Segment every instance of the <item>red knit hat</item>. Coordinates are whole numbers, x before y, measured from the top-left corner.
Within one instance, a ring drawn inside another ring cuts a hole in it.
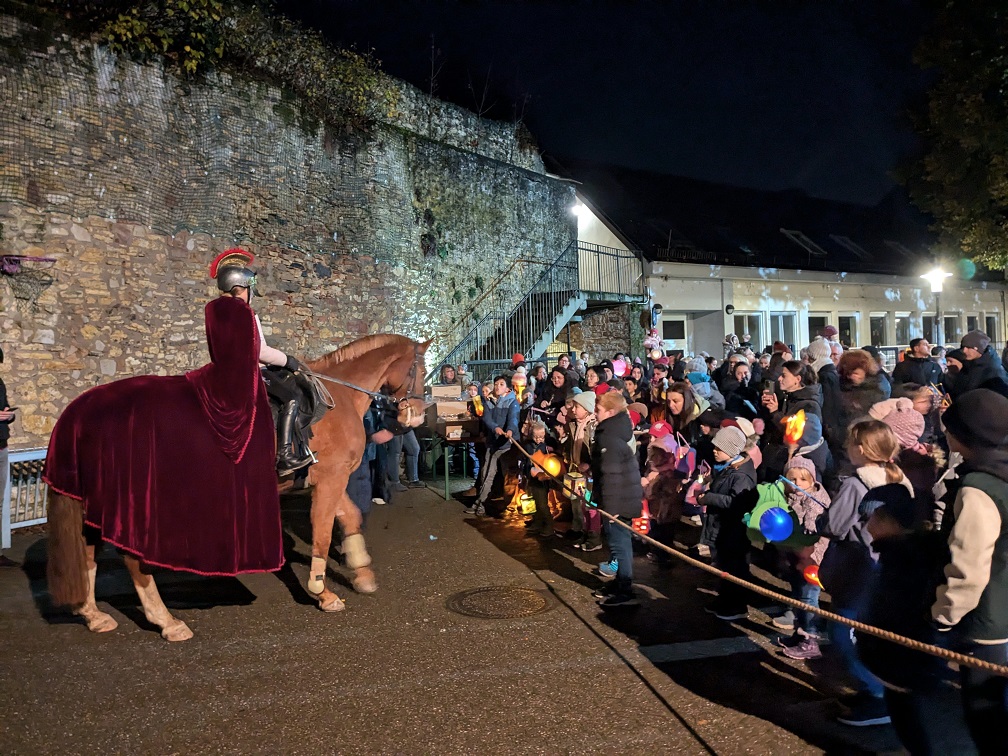
[[[519,353],[513,354],[511,364],[514,365],[525,362],[525,358],[523,354]]]
[[[662,421],[651,424],[648,433],[655,439],[660,439],[669,435],[672,431],[671,427],[666,423]]]

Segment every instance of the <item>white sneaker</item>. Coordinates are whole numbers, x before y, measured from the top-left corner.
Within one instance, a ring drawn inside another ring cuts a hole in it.
[[[376,497],[372,499],[372,504],[380,506],[386,505],[386,501],[385,500],[381,498]]]

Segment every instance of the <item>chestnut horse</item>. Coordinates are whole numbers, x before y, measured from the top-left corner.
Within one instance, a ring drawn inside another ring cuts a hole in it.
[[[362,514],[346,493],[349,478],[362,459],[366,441],[362,421],[374,394],[380,391],[398,402],[398,421],[404,427],[416,427],[423,424],[425,407],[423,387],[424,369],[423,356],[430,342],[418,343],[398,335],[376,335],[363,338],[308,364],[308,368],[323,380],[332,397],[333,406],[313,428],[314,436],[311,446],[319,461],[310,468],[310,481],[314,483],[311,512],[312,538],[312,557],[307,589],[323,611],[338,611],[344,608],[342,600],[326,587],[325,574],[335,517],[339,519],[343,534],[343,552],[347,565],[356,572],[352,584],[359,593],[372,593],[377,587],[361,532]]]
[[[361,462],[365,446],[363,418],[373,398],[381,394],[394,404],[400,425],[413,428],[423,424],[425,404],[423,396],[423,356],[430,342],[418,343],[400,335],[384,334],[365,337],[307,364],[310,370],[325,382],[333,405],[314,427],[312,447],[319,460],[309,472],[314,483],[311,511],[312,556],[307,588],[324,612],[343,610],[344,602],[326,586],[325,575],[335,518],[340,521],[344,536],[343,550],[348,566],[355,570],[354,587],[364,594],[377,588],[361,531],[362,515],[346,493],[349,477]],[[93,632],[113,631],[117,625],[112,616],[99,610],[95,602],[95,539],[85,542],[81,501],[51,490],[49,506],[49,588],[56,604],[69,604]],[[148,620],[159,626],[165,639],[178,642],[193,637],[185,623],[172,616],[159,595],[150,570],[134,554],[122,552]]]

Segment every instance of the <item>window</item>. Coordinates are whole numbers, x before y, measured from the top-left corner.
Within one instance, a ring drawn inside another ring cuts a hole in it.
[[[978,330],[978,316],[972,315],[967,315],[967,331]]]
[[[947,315],[943,316],[943,343],[954,343],[958,344],[962,339],[961,322],[960,317],[957,313],[956,315]]]
[[[998,319],[996,315],[987,315],[985,318],[985,329],[984,331],[991,340],[992,343],[999,344],[1000,342],[1000,334],[998,326]]]
[[[664,340],[679,341],[686,339],[686,328],[684,319],[677,319],[673,320],[662,320],[662,337]]]
[[[767,345],[764,340],[764,335],[762,329],[762,317],[761,313],[740,313],[736,312],[734,315],[734,332],[738,337],[740,341],[744,341],[744,335],[749,334],[754,351],[761,351],[763,347]]]
[[[872,345],[883,345],[888,341],[887,328],[888,313],[877,313],[870,316],[870,341]]]
[[[838,340],[846,347],[850,347],[856,344],[858,339],[858,317],[855,313],[850,315],[840,315],[838,319]]]
[[[780,341],[787,345],[793,350],[797,340],[796,327],[796,313],[770,313],[770,341]]]
[[[938,339],[936,318],[934,314],[924,314],[922,317],[922,336],[929,341],[929,343],[937,345],[939,343]]]
[[[826,313],[814,313],[810,312],[808,316],[808,337],[810,342],[818,336],[822,334],[823,329],[829,324],[829,315]]]
[[[824,258],[828,256],[827,252],[821,247],[809,238],[801,231],[782,228],[779,231],[792,241],[807,251],[810,255]]]
[[[895,319],[895,329],[896,345],[908,345],[910,338],[910,322],[909,313],[897,313]],[[884,341],[877,344],[873,340],[873,345],[879,345],[886,343]]]
[[[866,260],[869,260],[871,257],[864,249],[854,242],[849,237],[831,234],[830,238],[840,246],[855,254],[859,258]]]

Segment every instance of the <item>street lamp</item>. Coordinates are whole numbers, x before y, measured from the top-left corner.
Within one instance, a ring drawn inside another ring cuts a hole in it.
[[[940,293],[942,292],[944,280],[953,274],[947,272],[939,266],[938,266],[923,274],[919,277],[928,281],[931,291],[935,298],[936,340],[938,346],[944,346],[943,320],[941,312],[940,299]]]

